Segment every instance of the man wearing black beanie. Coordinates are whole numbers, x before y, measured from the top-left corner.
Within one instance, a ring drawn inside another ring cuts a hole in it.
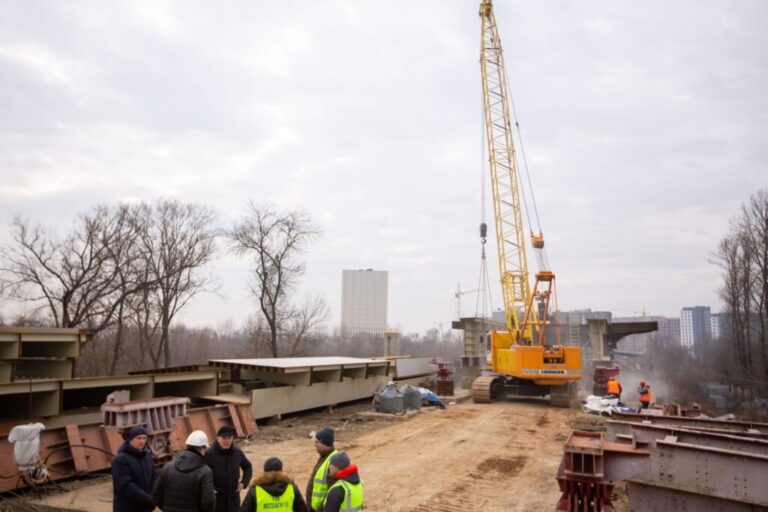
[[[234,443],[234,428],[230,426],[222,426],[217,433],[216,441],[205,453],[206,464],[212,469],[216,494],[216,512],[237,512],[240,507],[240,498],[239,493],[248,483],[251,479],[253,472],[251,463],[242,451]]]
[[[157,477],[152,454],[146,447],[148,436],[147,430],[142,426],[134,426],[129,433],[127,439],[119,449],[117,454],[112,463],[113,489],[113,512],[150,512],[156,507],[152,497],[152,489]]]
[[[283,472],[283,465],[281,460],[275,456],[265,460],[263,473],[255,477],[250,483],[248,492],[240,508],[240,512],[250,512],[266,510],[291,510],[295,512],[307,512],[307,507],[299,489],[288,474]]]

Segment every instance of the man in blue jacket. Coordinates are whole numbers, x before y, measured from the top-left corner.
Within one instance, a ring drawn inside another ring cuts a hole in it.
[[[117,455],[112,463],[113,489],[113,512],[151,512],[155,506],[151,493],[157,476],[152,455],[146,447],[148,436],[147,430],[142,426],[135,426],[130,431],[127,439],[119,449]]]

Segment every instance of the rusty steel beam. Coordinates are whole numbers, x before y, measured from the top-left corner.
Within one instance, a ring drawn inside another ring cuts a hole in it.
[[[746,503],[720,499],[715,497],[688,492],[678,489],[646,484],[639,481],[630,480],[627,484],[627,493],[630,498],[631,510],[660,512],[701,511],[734,512],[755,512],[766,509],[762,507],[757,507]]]
[[[257,432],[257,426],[248,404],[224,404],[209,407],[188,409],[186,416],[174,418],[174,427],[170,434],[170,447],[174,452],[184,449],[187,436],[194,430],[203,430],[207,435],[210,442],[214,439],[219,428],[225,425],[235,428],[237,437],[246,437]]]
[[[249,404],[227,404],[186,410],[187,415],[173,418],[173,427],[166,428],[164,413],[170,411],[167,406],[177,406],[181,403],[167,398],[144,401],[145,409],[141,409],[141,401],[128,402],[108,405],[113,406],[124,406],[118,412],[117,425],[112,426],[99,423],[83,424],[69,424],[62,427],[45,429],[40,434],[40,459],[52,481],[75,477],[86,473],[109,470],[113,458],[124,441],[120,431],[130,427],[134,417],[130,415],[140,409],[148,413],[143,417],[148,419],[154,428],[150,433],[149,446],[156,460],[168,459],[175,451],[183,449],[187,435],[193,430],[199,429],[205,431],[210,441],[214,439],[218,428],[224,425],[234,426],[237,438],[247,437],[258,431]],[[14,446],[5,435],[0,436],[0,474],[9,478],[0,478],[0,493],[46,483],[45,473],[36,472],[20,473],[14,459]],[[188,399],[180,399],[185,407]]]
[[[80,475],[84,473],[105,470],[111,467],[112,454],[115,454],[124,440],[116,428],[96,424],[67,425],[63,427],[43,430],[40,435],[40,461],[44,462],[51,479],[55,481]],[[14,459],[14,446],[5,436],[0,436],[0,474],[14,477],[0,479],[0,492],[5,492],[26,487],[44,482],[32,473],[20,473]]]
[[[607,434],[609,439],[613,441],[623,441],[631,443],[634,447],[655,449],[655,440],[664,439],[668,436],[672,436],[680,443],[696,445],[735,451],[739,451],[768,456],[768,440],[751,438],[732,433],[727,434],[681,428],[675,426],[642,424],[638,423],[609,420],[607,424]]]
[[[705,418],[693,418],[677,416],[666,416],[638,413],[614,413],[613,417],[619,420],[637,422],[648,422],[652,424],[665,425],[670,425],[694,429],[705,429],[715,431],[722,431],[724,430],[748,434],[768,435],[768,423],[739,421],[720,420]]]
[[[635,449],[624,444],[606,441],[603,433],[591,432],[573,431],[567,440],[564,449],[564,453],[557,475],[557,479],[562,494],[557,506],[557,511],[576,511],[613,512],[612,499],[614,481],[624,480],[639,473],[649,471],[648,451]]]
[[[651,452],[649,471],[629,479],[634,491],[630,493],[630,505],[633,510],[758,510],[768,506],[768,488],[766,477],[768,473],[768,456],[718,448],[704,447],[670,440],[655,440],[656,447]],[[705,508],[696,508],[695,503],[711,503]],[[725,504],[720,508],[712,508],[713,503]]]

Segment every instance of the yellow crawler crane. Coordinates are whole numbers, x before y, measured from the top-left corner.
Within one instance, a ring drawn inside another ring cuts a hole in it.
[[[501,46],[491,0],[482,0],[479,13],[482,21],[481,38],[481,67],[484,103],[484,121],[491,178],[499,266],[507,328],[507,332],[490,331],[490,373],[477,378],[472,384],[471,393],[474,401],[479,403],[488,402],[507,394],[522,396],[550,396],[553,406],[568,406],[575,392],[575,382],[581,378],[581,358],[579,346],[546,345],[548,326],[557,327],[548,321],[550,300],[555,298],[555,274],[549,269],[543,251],[545,241],[540,229],[536,235],[531,228],[530,238],[539,266],[532,289],[529,283],[522,216],[521,185],[513,140],[506,76]],[[484,223],[481,227],[481,236],[485,243],[486,227]]]

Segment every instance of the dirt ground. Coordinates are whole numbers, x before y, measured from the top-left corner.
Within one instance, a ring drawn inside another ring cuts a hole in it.
[[[290,418],[273,425],[261,426],[258,434],[242,446],[257,470],[267,457],[276,456],[282,458],[286,472],[292,473],[303,492],[316,457],[308,432],[328,425],[336,429],[337,448],[347,450],[365,482],[366,510],[377,511],[445,512],[474,510],[509,511],[553,510],[560,495],[555,477],[567,435],[580,416],[577,410],[556,409],[534,400],[477,404],[467,401],[448,406],[447,410],[426,409],[421,413],[397,418],[367,413],[371,406],[367,403],[338,408],[331,413],[319,413]],[[65,487],[81,487],[72,492],[47,496],[35,503],[50,506],[49,510],[78,510],[92,512],[111,511],[111,480],[106,475],[100,482],[85,486],[66,482]]]

